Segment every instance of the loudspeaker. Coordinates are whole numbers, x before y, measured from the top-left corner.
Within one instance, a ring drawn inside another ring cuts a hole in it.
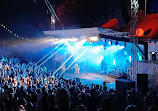
[[[126,92],[128,90],[135,88],[135,82],[127,79],[116,79],[116,91],[119,92]]]
[[[148,90],[148,74],[137,74],[137,91],[142,93],[147,94]]]
[[[156,60],[156,53],[155,53],[153,54],[152,55],[152,60]]]

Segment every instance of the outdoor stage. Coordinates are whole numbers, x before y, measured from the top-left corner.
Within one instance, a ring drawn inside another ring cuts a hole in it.
[[[84,85],[88,84],[92,84],[103,85],[103,82],[105,82],[105,80],[109,91],[110,87],[111,88],[115,89],[115,80],[119,78],[118,76],[106,74],[89,73],[78,73],[78,74],[76,73],[74,74],[65,74],[63,77],[67,79],[74,79],[79,78],[81,83]]]

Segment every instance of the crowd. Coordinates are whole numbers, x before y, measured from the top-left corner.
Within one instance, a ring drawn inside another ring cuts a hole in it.
[[[133,89],[126,92],[118,92],[111,89],[107,92],[106,82],[103,83],[103,85],[99,85],[91,84],[83,85],[79,82],[69,79],[69,80],[62,78],[57,78],[53,76],[53,73],[47,71],[45,67],[37,69],[35,63],[29,61],[26,65],[26,63],[21,64],[20,60],[17,58],[8,58],[2,57],[0,63],[0,111],[158,111],[157,106],[158,108],[158,98],[156,92],[150,92],[145,96],[141,95]]]

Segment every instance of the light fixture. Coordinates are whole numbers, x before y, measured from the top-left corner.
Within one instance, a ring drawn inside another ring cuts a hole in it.
[[[112,41],[109,41],[108,44],[111,45],[112,45]]]
[[[118,45],[118,41],[116,41],[115,45]]]
[[[96,42],[100,39],[96,36],[92,36],[94,37],[88,37],[88,41],[91,42]]]

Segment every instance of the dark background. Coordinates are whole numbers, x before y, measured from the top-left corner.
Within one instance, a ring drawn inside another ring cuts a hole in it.
[[[92,27],[99,26],[103,24],[109,20],[109,19],[116,18],[118,19],[120,25],[127,25],[130,19],[129,14],[130,4],[130,0],[49,0],[52,5],[54,8],[58,16],[61,21],[60,25],[57,20],[56,23],[56,29],[61,29],[61,25],[66,29],[77,28],[88,27]],[[37,37],[43,37],[44,35],[42,31],[45,30],[50,30],[50,14],[44,2],[44,0],[1,0],[0,3],[0,23],[5,24],[11,30],[21,36],[28,37],[28,38]],[[157,13],[158,11],[158,4],[157,0],[147,0],[148,1],[147,8],[147,13]],[[12,35],[10,34],[5,30],[0,27],[0,37],[5,39]],[[144,9],[144,2],[145,0],[139,0],[139,4],[140,6],[139,11],[145,10]]]
[[[25,40],[20,39],[15,37],[14,34],[9,33],[7,30],[0,26],[0,56],[7,56],[9,57],[16,56],[20,58],[24,58],[26,60],[31,59],[35,61],[39,60],[41,58],[46,54],[53,48],[52,43],[48,43],[32,42],[26,40],[27,38],[32,40],[35,39],[44,38],[45,36],[43,33],[44,30],[50,30],[50,14],[44,1],[45,0],[0,0],[0,24],[4,24],[8,29],[17,34],[21,37],[25,38]],[[61,22],[60,24],[56,19],[56,29],[61,29],[62,25],[65,29],[80,28],[87,27],[99,27],[105,23],[112,19],[116,18],[118,21],[120,26],[125,27],[129,24],[130,19],[130,0],[49,0],[56,12]],[[147,14],[153,14],[158,13],[158,4],[157,0],[148,0],[147,7]],[[145,6],[144,0],[139,0],[139,12],[144,13],[144,4]],[[158,30],[155,28],[156,32]]]

